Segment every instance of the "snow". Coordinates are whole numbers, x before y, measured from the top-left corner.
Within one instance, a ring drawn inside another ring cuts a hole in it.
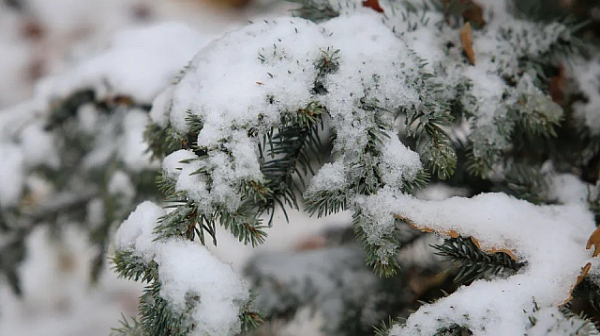
[[[555,200],[562,204],[584,204],[588,201],[589,189],[588,185],[575,175],[566,173],[562,174],[553,174],[548,178],[549,190],[549,199]]]
[[[232,269],[230,265],[222,263],[203,246],[196,242],[171,240],[160,244],[155,261],[159,264],[159,278],[161,282],[161,294],[172,306],[176,312],[190,314],[195,322],[196,328],[189,334],[195,336],[214,335],[218,336],[237,335],[240,331],[239,315],[242,307],[249,299],[249,295],[246,285]],[[194,309],[190,312],[186,301],[190,295],[199,297]]]
[[[156,241],[153,231],[161,216],[165,215],[165,210],[151,202],[144,202],[137,207],[116,233],[116,250],[131,251],[148,263],[153,260],[158,264],[158,274],[161,284],[160,294],[175,312],[181,313],[188,312],[192,318],[195,328],[189,335],[196,336],[212,335],[221,336],[233,336],[240,332],[239,315],[243,306],[249,299],[249,294],[245,284],[233,270],[230,265],[222,263],[198,242],[186,241],[178,238]],[[190,312],[189,304],[190,300],[196,301]]]
[[[120,146],[117,148],[119,158],[130,171],[138,172],[147,169],[156,169],[159,167],[158,162],[151,160],[151,154],[148,149],[148,146],[144,139],[144,133],[149,120],[146,112],[136,109],[132,109],[125,114],[122,127],[123,133]]]
[[[28,126],[24,128],[19,137],[19,143],[22,150],[26,166],[29,167],[34,167],[40,165],[45,165],[54,168],[58,168],[59,164],[59,159],[57,151],[54,145],[54,139],[51,133],[44,131],[42,123],[36,123]]]
[[[281,119],[316,102],[325,107],[331,118],[331,126],[336,135],[335,150],[340,154],[328,169],[355,166],[355,172],[346,172],[356,179],[356,169],[363,169],[359,161],[369,142],[367,131],[378,128],[369,103],[384,111],[392,111],[401,106],[409,107],[419,103],[419,90],[412,81],[419,73],[419,61],[389,29],[372,10],[361,14],[337,18],[321,24],[295,18],[264,21],[249,25],[212,42],[195,56],[179,81],[159,95],[151,114],[152,121],[165,126],[167,119],[178,132],[187,132],[189,127],[186,120],[190,112],[204,123],[197,140],[199,145],[209,153],[189,167],[185,167],[177,179],[177,189],[187,191],[190,196],[209,211],[212,205],[226,206],[233,211],[240,204],[239,185],[245,181],[259,182],[264,179],[259,167],[258,139],[248,135],[250,129],[264,133],[281,125]],[[384,140],[387,146],[381,158],[381,168],[387,182],[399,187],[406,180],[413,179],[421,166],[417,155],[403,146],[394,133],[389,133],[391,140]],[[334,68],[330,73],[319,74],[317,64],[327,57]],[[185,176],[201,168],[211,179],[205,179],[200,174]],[[327,92],[314,92],[314,86],[318,80]],[[391,127],[392,117],[381,115],[383,122]],[[397,157],[391,151],[402,148],[403,156]],[[311,187],[316,192],[325,185]],[[337,181],[345,179],[338,172]]]
[[[187,131],[185,119],[188,110],[199,116],[205,124],[198,138],[198,142],[206,146],[214,146],[218,140],[228,136],[233,127],[258,127],[263,130],[279,121],[279,111],[284,110],[293,111],[304,107],[310,102],[312,81],[316,74],[312,63],[318,56],[323,45],[323,39],[316,25],[300,19],[283,19],[279,21],[270,21],[258,23],[230,33],[208,45],[192,60],[190,68],[173,90],[173,94],[170,121],[180,131]],[[274,96],[274,104],[269,103],[268,96]],[[262,54],[266,58],[263,63],[258,57]]]
[[[581,59],[577,59],[573,61],[570,68],[571,72],[570,76],[576,84],[578,88],[585,96],[587,101],[574,103],[574,110],[575,114],[585,125],[592,135],[596,135],[600,134],[600,102],[600,58],[595,58],[589,61]]]
[[[389,139],[384,146],[380,164],[379,165],[379,169],[382,181],[387,185],[393,188],[402,188],[406,182],[403,181],[411,181],[415,179],[417,174],[421,169],[421,162],[418,154],[412,151],[402,144],[395,134],[388,134]]]
[[[331,116],[331,126],[336,135],[334,162],[324,165],[312,181],[306,195],[323,190],[343,190],[353,179],[350,168],[363,169],[362,155],[368,140],[365,132],[377,126],[365,104],[376,102],[383,110],[394,111],[399,107],[415,108],[424,103],[423,88],[414,80],[424,73],[435,73],[447,87],[470,83],[468,94],[477,98],[466,105],[475,120],[470,138],[476,142],[476,155],[484,156],[484,148],[503,150],[510,147],[507,135],[513,127],[506,107],[516,102],[515,92],[504,83],[503,76],[532,82],[528,74],[518,74],[517,57],[543,54],[562,31],[558,26],[547,28],[542,37],[530,35],[521,40],[519,32],[536,31],[533,25],[514,20],[509,27],[492,22],[487,28],[474,33],[477,65],[468,67],[455,47],[446,56],[442,51],[449,40],[458,45],[456,31],[437,30],[433,21],[442,19],[432,15],[430,26],[413,32],[398,28],[395,36],[380,18],[356,0],[341,11],[360,13],[317,24],[298,19],[277,19],[250,25],[213,42],[197,54],[178,82],[157,95],[186,63],[213,36],[203,36],[189,28],[174,24],[125,32],[116,37],[105,52],[81,62],[74,71],[46,81],[37,94],[45,102],[68,95],[75,87],[92,86],[103,99],[117,93],[132,96],[136,102],[154,103],[149,117],[162,128],[170,123],[181,132],[189,130],[185,119],[189,110],[205,123],[197,142],[208,149],[208,156],[185,164],[180,161],[197,158],[193,151],[176,151],[163,161],[163,174],[176,182],[176,187],[210,211],[213,204],[227,205],[233,212],[240,202],[238,192],[240,182],[262,180],[256,147],[258,139],[247,135],[251,127],[263,131],[280,125],[281,118],[316,101],[326,107]],[[424,201],[394,192],[414,178],[421,168],[419,157],[400,142],[388,119],[384,121],[389,138],[384,140],[380,156],[371,158],[388,187],[372,198],[357,201],[380,224],[364,227],[370,242],[383,244],[382,238],[394,228],[393,213],[408,217],[423,229],[434,229],[442,234],[454,230],[465,236],[474,235],[484,249],[508,249],[529,263],[522,272],[511,278],[477,282],[432,305],[426,305],[410,319],[402,332],[417,334],[439,326],[435,318],[471,326],[476,335],[514,334],[526,331],[532,336],[552,328],[557,305],[565,301],[581,268],[589,259],[589,253],[582,249],[593,226],[592,218],[583,207],[586,186],[571,175],[559,175],[551,180],[553,198],[568,205],[539,207],[501,195],[484,195],[440,201]],[[181,312],[190,296],[199,295],[200,303],[192,311],[199,334],[226,335],[239,331],[237,313],[247,298],[245,287],[229,266],[219,262],[203,247],[193,242],[174,240],[153,242],[152,230],[165,211],[150,203],[143,203],[119,229],[116,245],[123,250],[132,248],[146,260],[157,260],[165,298]],[[50,138],[37,124],[24,129],[25,138],[17,145],[0,145],[0,205],[17,205],[22,188],[24,167],[41,163],[55,165]],[[128,169],[136,171],[149,159],[142,142],[142,133],[147,121],[144,111],[132,110],[124,118],[125,137],[101,149],[91,162],[104,162],[115,150]],[[95,9],[73,0],[60,0],[60,4],[72,5],[71,11],[43,10],[43,0],[34,1],[45,22],[56,22],[59,30],[83,24]],[[337,71],[319,78],[328,92],[317,94],[311,91],[317,74],[314,64],[324,53],[339,50]],[[576,113],[594,133],[598,126],[596,92],[589,91],[589,103],[576,107]],[[131,183],[122,172],[116,172],[109,184],[109,192],[128,191]],[[98,116],[91,108],[79,110],[84,128],[92,133]],[[595,69],[581,68],[582,88],[598,88]],[[468,194],[463,190],[447,190],[440,186],[428,191],[432,199],[448,193]],[[498,40],[498,34],[510,31],[514,38],[508,44]],[[507,15],[501,4],[486,1],[502,15]],[[528,326],[528,313],[540,321],[533,329]],[[551,269],[551,262],[567,265],[561,269]],[[440,94],[454,99],[455,89]],[[10,58],[25,54],[18,47]],[[542,308],[537,312],[532,308],[534,299]],[[200,170],[208,171],[211,178],[196,173]],[[493,321],[482,331],[483,320]],[[13,135],[0,131],[3,140]],[[334,7],[346,2],[332,0]],[[86,14],[71,17],[68,12]],[[421,70],[422,59],[428,62]]]
[[[136,191],[130,178],[126,173],[120,170],[116,170],[112,175],[108,183],[107,189],[110,194],[115,195],[119,195],[123,197],[127,202],[131,202],[135,196]]]
[[[179,150],[170,154],[163,160],[162,164],[163,172],[168,178],[176,180],[179,176],[183,167],[187,164],[183,161],[191,160],[196,158],[195,154],[190,150]]]
[[[305,197],[309,198],[320,191],[327,190],[342,190],[347,184],[343,162],[339,161],[331,163],[327,163],[323,165],[312,179],[309,187],[305,193]]]
[[[44,88],[49,91],[41,93],[49,98],[62,98],[77,89],[88,87],[94,88],[100,99],[116,94],[130,97],[137,103],[150,103],[199,49],[214,37],[210,35],[203,35],[188,26],[178,23],[166,23],[143,28],[132,29],[121,32],[114,37],[106,51],[82,62],[72,70],[62,75],[45,80]]]
[[[510,277],[476,281],[469,286],[460,288],[454,293],[431,304],[425,305],[409,317],[404,326],[395,326],[390,335],[413,335],[434,334],[438,328],[455,323],[466,326],[477,336],[510,335],[523,334],[527,331],[528,317],[522,311],[532,311],[535,301],[539,307],[550,309],[558,315],[557,307],[567,301],[582,269],[591,259],[591,251],[585,250],[585,243],[595,227],[593,216],[583,204],[539,206],[501,194],[482,194],[471,198],[455,197],[440,201],[422,201],[384,187],[377,195],[361,198],[357,200],[364,214],[373,220],[373,234],[377,235],[381,230],[389,232],[387,226],[393,225],[395,217],[402,218],[421,230],[433,230],[445,235],[454,231],[463,237],[475,237],[484,251],[508,250],[527,264],[522,271]]]

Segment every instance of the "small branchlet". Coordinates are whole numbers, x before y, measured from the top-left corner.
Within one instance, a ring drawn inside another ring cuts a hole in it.
[[[117,328],[112,328],[109,336],[144,336],[143,331],[141,325],[136,318],[132,317],[130,321],[123,315],[120,322],[121,326]]]
[[[367,234],[363,231],[362,221],[366,220],[360,211],[356,211],[353,217],[353,225],[355,232],[356,239],[360,242],[365,252],[367,265],[373,268],[373,269],[378,276],[389,277],[396,275],[399,269],[399,265],[396,257],[400,247],[400,244],[395,237],[395,232],[386,235],[380,238],[381,241],[376,244],[369,241]]]
[[[454,280],[458,283],[467,283],[479,279],[500,274],[511,274],[517,271],[523,264],[515,261],[508,255],[502,252],[490,254],[479,249],[471,239],[459,237],[455,238],[446,239],[443,244],[432,246],[437,250],[436,254],[447,258],[453,261],[453,265],[457,267],[456,274]]]

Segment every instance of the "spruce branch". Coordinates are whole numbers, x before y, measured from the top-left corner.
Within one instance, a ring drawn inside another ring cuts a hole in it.
[[[310,103],[306,108],[300,110],[294,115],[285,115],[282,119],[282,126],[277,130],[273,130],[265,135],[263,142],[259,148],[261,161],[261,169],[267,181],[264,187],[267,197],[259,202],[259,213],[270,213],[269,227],[272,223],[275,205],[279,205],[284,212],[287,220],[286,205],[298,210],[297,193],[302,194],[306,185],[303,178],[309,173],[314,174],[311,165],[311,158],[320,156],[322,145],[319,138],[318,131],[321,126],[321,119],[326,111],[319,103]],[[300,185],[293,179],[298,178]],[[323,62],[324,67],[330,67]]]
[[[112,259],[113,269],[115,271],[122,277],[132,280],[149,283],[158,277],[157,272],[157,265],[155,262],[147,263],[140,257],[135,255],[132,251],[117,251]]]
[[[508,255],[502,252],[496,253],[487,253],[481,250],[475,245],[471,239],[459,237],[455,238],[446,239],[443,244],[432,246],[437,250],[436,254],[447,258],[453,261],[453,265],[458,267],[454,280],[458,283],[467,283],[479,279],[502,274],[512,274],[524,265],[515,261]]]
[[[139,310],[140,316],[140,324],[143,331],[143,335],[152,336],[162,336],[166,335],[179,336],[184,336],[188,335],[190,331],[194,329],[194,324],[188,321],[185,314],[181,313],[175,313],[171,308],[166,300],[161,297],[160,292],[161,285],[159,279],[156,279],[144,289],[144,293],[140,298]]]
[[[353,215],[353,225],[356,237],[365,252],[366,264],[371,267],[378,276],[389,277],[396,275],[399,269],[399,265],[396,257],[400,247],[400,243],[397,241],[395,233],[390,233],[380,238],[380,241],[375,243],[371,241],[368,236],[364,231],[363,226],[366,223],[361,223],[368,219],[364,217],[360,211],[356,211]]]
[[[420,106],[416,106],[412,108],[404,108],[400,109],[396,116],[406,115],[405,124],[409,135],[417,140],[418,150],[423,160],[431,171],[440,179],[445,180],[452,176],[456,168],[457,158],[455,150],[453,146],[446,128],[452,125],[454,118],[451,113],[452,109],[450,104],[438,98],[443,86],[432,81],[434,75],[423,73],[421,78],[417,80],[416,87],[424,87],[422,95],[422,102]],[[420,66],[424,67],[425,63],[421,61]]]
[[[144,336],[143,331],[140,324],[136,318],[131,318],[131,321],[127,319],[123,314],[121,320],[121,326],[117,328],[112,328],[109,336]]]

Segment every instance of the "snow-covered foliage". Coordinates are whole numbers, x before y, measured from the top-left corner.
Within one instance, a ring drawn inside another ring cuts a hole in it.
[[[530,321],[528,315],[522,312],[532,312],[534,303],[543,308],[554,307],[554,315],[559,315],[558,307],[568,300],[582,270],[591,259],[591,252],[585,249],[587,239],[595,229],[593,217],[584,204],[552,206],[538,206],[500,194],[483,194],[469,199],[456,197],[441,201],[423,201],[386,189],[363,200],[364,216],[368,216],[376,224],[394,223],[395,218],[402,218],[421,230],[432,230],[445,234],[452,232],[464,237],[473,237],[481,249],[488,251],[508,251],[517,258],[526,262],[524,269],[516,275],[493,281],[480,280],[431,305],[423,306],[407,320],[405,327],[392,330],[391,335],[433,335],[437,329],[455,324],[466,326],[477,335],[525,334]]]
[[[387,17],[363,6],[361,1],[328,3],[337,16],[317,23],[291,17],[255,23],[217,39],[197,54],[178,81],[162,93],[153,104],[151,117],[158,130],[191,136],[192,145],[178,151],[164,151],[163,180],[181,205],[165,218],[157,231],[165,237],[184,234],[180,219],[185,214],[196,215],[203,227],[197,234],[215,236],[210,227],[218,223],[252,233],[260,228],[260,219],[255,219],[275,204],[296,206],[295,192],[302,190],[311,212],[324,215],[346,209],[354,210],[358,232],[366,247],[368,263],[386,274],[393,274],[398,246],[394,239],[399,219],[425,231],[433,231],[453,237],[472,237],[482,251],[505,253],[526,264],[516,276],[488,281],[481,280],[432,305],[421,308],[403,327],[392,328],[391,334],[433,334],[440,328],[461,325],[477,335],[523,334],[546,328],[530,326],[530,317],[524,311],[544,315],[561,314],[557,307],[567,302],[582,270],[592,259],[585,242],[594,229],[593,217],[587,208],[586,195],[577,195],[578,203],[561,206],[539,206],[501,194],[490,194],[431,203],[416,200],[407,194],[423,185],[428,170],[443,179],[452,175],[457,164],[457,143],[466,142],[469,173],[486,178],[501,179],[510,177],[515,138],[524,133],[543,138],[552,136],[564,115],[563,109],[551,98],[544,84],[543,64],[553,64],[573,47],[570,27],[561,23],[543,24],[511,18],[504,12],[478,30],[448,25],[443,14],[425,9],[406,11],[398,4],[380,1]],[[311,165],[307,152],[291,147],[291,141],[320,149],[318,131],[321,123],[333,137],[331,161],[318,170],[305,190],[286,177],[273,181],[272,169],[281,169],[290,176],[297,165],[285,168],[287,155],[296,149],[306,171]],[[407,147],[400,139],[416,139],[416,146]],[[405,127],[399,127],[393,120],[404,116]],[[571,204],[557,193],[548,192],[560,201]],[[452,113],[453,107],[461,110],[460,116]],[[544,247],[552,241],[551,253]],[[298,127],[290,137],[290,126]]]
[[[0,111],[0,152],[2,163],[0,167],[0,225],[5,231],[0,249],[24,248],[27,237],[39,225],[49,225],[57,232],[64,230],[66,225],[76,223],[84,227],[95,257],[92,263],[91,279],[95,281],[99,278],[115,227],[143,200],[161,198],[155,184],[155,175],[160,166],[160,162],[152,160],[143,137],[148,121],[148,106],[158,93],[172,82],[200,46],[205,44],[212,38],[183,24],[170,23],[128,30],[116,35],[98,54],[82,59],[68,72],[42,80],[31,99],[13,107]],[[18,265],[24,254],[6,251],[8,262],[0,263],[0,272],[6,274],[12,286],[20,288],[17,273]]]
[[[291,265],[273,267],[269,258],[253,260],[255,287],[269,294],[255,301],[242,278],[207,250],[208,236],[216,246],[218,227],[229,231],[238,241],[255,246],[265,241],[269,226],[276,224],[275,210],[290,208],[321,217],[347,210],[353,213],[353,228],[367,263],[377,275],[392,276],[409,263],[399,257],[402,242],[410,246],[424,232],[441,235],[449,245],[436,245],[441,254],[477,261],[462,267],[456,279],[469,279],[466,286],[419,308],[404,321],[388,328],[386,335],[446,335],[456,330],[475,335],[598,335],[592,324],[570,311],[568,304],[582,283],[600,300],[599,263],[600,231],[594,231],[600,208],[598,181],[600,98],[600,66],[575,34],[578,27],[567,22],[537,22],[515,16],[504,3],[494,1],[464,2],[482,12],[453,14],[455,2],[384,1],[340,0],[300,0],[299,16],[255,21],[217,38],[175,23],[121,33],[102,53],[85,59],[63,75],[42,81],[33,99],[0,115],[0,156],[6,160],[0,167],[0,205],[6,218],[31,218],[28,228],[47,213],[22,211],[29,201],[59,217],[63,207],[86,207],[85,217],[99,235],[107,237],[112,224],[122,221],[141,199],[160,199],[144,178],[159,175],[158,188],[165,194],[166,210],[156,203],[142,202],[121,225],[116,236],[115,268],[121,276],[148,283],[139,303],[139,321],[115,331],[116,335],[237,335],[262,321],[254,302],[273,313],[297,309],[276,300],[279,289],[297,306],[308,304],[302,297],[308,290],[330,324],[324,331],[343,335],[346,304],[366,306],[352,309],[360,319],[358,329],[380,317],[381,311],[369,306],[384,301],[378,278],[352,263],[346,281],[344,265],[360,255],[354,246],[289,257]],[[75,156],[58,149],[68,143],[77,147]],[[411,283],[416,293],[413,303],[427,290]],[[359,284],[371,288],[359,293]],[[260,281],[269,277],[276,285]],[[445,275],[432,282],[443,283]]]
[[[189,334],[198,336],[209,335],[221,336],[238,334],[240,330],[239,315],[244,305],[249,300],[249,294],[243,281],[233,271],[230,266],[219,261],[203,246],[197,243],[174,238],[164,241],[157,241],[152,231],[166,211],[151,202],[144,202],[137,207],[116,233],[116,247],[119,252],[133,251],[133,256],[138,257],[147,265],[154,263],[158,273],[156,281],[160,281],[160,296],[169,303],[175,313],[189,316],[193,320],[188,322],[194,325]]]

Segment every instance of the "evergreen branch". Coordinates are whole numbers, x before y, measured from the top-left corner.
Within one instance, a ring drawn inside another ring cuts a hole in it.
[[[143,331],[139,322],[135,318],[131,318],[130,322],[126,317],[122,315],[121,323],[121,327],[117,328],[112,328],[109,336],[144,336]]]
[[[133,254],[133,251],[117,251],[112,259],[113,266],[113,270],[117,272],[119,276],[132,280],[146,282],[150,282],[157,278],[157,264],[153,261],[148,264],[140,257]]]
[[[194,326],[187,323],[186,318],[184,314],[176,314],[170,308],[168,302],[161,297],[160,292],[161,285],[159,281],[155,280],[152,284],[148,285],[144,290],[144,294],[140,297],[139,311],[141,316],[140,323],[144,336],[187,336]]]
[[[598,311],[600,311],[600,287],[593,281],[588,278],[590,277],[585,277],[575,288],[572,294],[574,298],[578,298],[588,302],[592,307]]]
[[[268,197],[258,204],[260,214],[264,212],[270,213],[269,225],[272,224],[275,204],[281,206],[287,218],[285,211],[285,204],[297,210],[298,206],[296,192],[303,193],[303,188],[293,178],[298,178],[303,187],[304,185],[303,176],[312,171],[310,158],[319,153],[320,145],[317,134],[322,115],[325,111],[322,106],[316,103],[311,103],[304,109],[299,110],[295,115],[286,115],[282,121],[283,126],[276,132],[270,132],[266,135],[266,139],[259,148],[261,152],[261,169],[267,181],[265,188],[270,191]],[[272,159],[267,160],[268,156]]]
[[[55,107],[51,109],[45,128],[46,130],[50,130],[62,124],[67,120],[75,116],[80,106],[96,101],[96,95],[94,91],[90,89],[84,89],[75,92],[55,105]]]
[[[432,246],[437,250],[436,254],[447,258],[453,261],[454,265],[459,267],[454,279],[457,283],[473,282],[474,280],[507,273],[512,274],[524,265],[515,261],[506,254],[501,252],[489,254],[481,250],[473,243],[471,239],[459,237],[457,238],[446,239],[443,244]]]
[[[509,169],[502,184],[498,189],[498,191],[502,191],[521,199],[524,199],[535,204],[540,204],[545,201],[544,194],[548,187],[547,183],[539,168],[523,163],[511,163]]]
[[[245,201],[235,213],[231,213],[225,209],[222,209],[218,214],[218,219],[222,226],[231,232],[233,236],[246,245],[250,243],[252,247],[256,247],[264,242],[267,234],[263,229],[265,228],[260,218],[253,214],[253,203]]]
[[[186,134],[182,134],[176,130],[169,123],[165,128],[153,123],[149,123],[144,134],[144,139],[148,144],[148,150],[152,155],[152,159],[161,159],[178,150],[183,149],[194,149],[194,152],[202,156],[206,154],[203,150],[199,149],[196,143],[198,135],[203,126],[203,122],[199,117],[188,111],[187,113],[186,120],[189,130]]]
[[[250,299],[248,301],[244,306],[241,311],[239,317],[241,324],[241,328],[242,332],[247,333],[252,332],[256,332],[258,329],[264,322],[265,315],[262,313],[251,308],[256,298],[256,294],[251,293]]]
[[[378,276],[391,277],[397,274],[399,266],[396,256],[399,250],[400,244],[396,239],[394,233],[390,233],[379,239],[387,243],[382,243],[374,244],[370,242],[367,235],[364,231],[360,221],[366,220],[360,211],[356,211],[353,215],[353,226],[355,230],[356,239],[360,242],[366,255],[366,264],[371,267]]]
[[[390,316],[386,322],[385,320],[381,322],[380,326],[375,326],[373,329],[374,336],[389,336],[391,330],[394,325],[397,324],[401,323],[401,319],[397,319],[397,320],[394,319]]]
[[[443,89],[439,84],[429,83],[431,75],[423,74],[422,82],[418,85],[425,88],[422,106],[410,109],[406,108],[400,109],[397,115],[401,113],[406,115],[405,124],[409,135],[417,140],[420,155],[431,171],[440,179],[444,180],[452,176],[456,168],[457,160],[457,156],[449,135],[444,128],[452,125],[454,118],[451,113],[453,107],[448,103],[440,100],[436,98],[438,91]]]

